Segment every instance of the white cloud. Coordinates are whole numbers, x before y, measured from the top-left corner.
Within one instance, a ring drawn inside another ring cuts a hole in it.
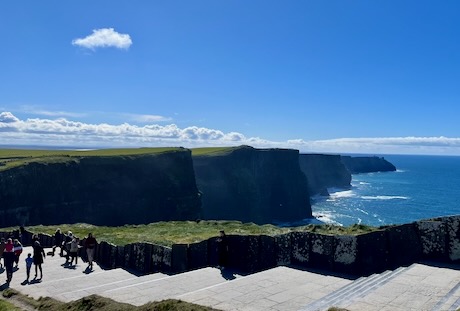
[[[128,49],[132,44],[131,38],[129,34],[122,34],[117,32],[112,28],[103,28],[101,29],[94,29],[92,34],[87,36],[83,38],[79,38],[72,40],[72,45],[74,45],[90,49],[113,47],[121,49]]]
[[[29,105],[25,105],[21,107],[21,111],[29,114],[40,115],[50,117],[81,117],[85,116],[85,114],[72,112],[64,111],[55,111],[42,109],[36,106]]]
[[[321,153],[416,154],[433,154],[460,155],[460,138],[436,137],[394,137],[372,138],[344,138],[310,141],[299,139],[278,142],[256,137],[246,137],[243,133],[233,132],[226,133],[216,129],[194,126],[181,128],[174,124],[163,125],[151,124],[140,126],[127,123],[116,125],[103,123],[93,124],[68,120],[64,118],[51,119],[39,118],[19,119],[10,112],[0,112],[0,144],[19,145],[31,145],[98,148],[111,147],[181,146],[186,147],[226,146],[249,145],[259,148],[286,148],[297,149],[302,152]]]
[[[9,123],[18,122],[19,120],[18,118],[14,116],[11,112],[3,112],[1,113],[0,114],[0,123]]]
[[[160,122],[164,122],[173,120],[171,118],[158,115],[153,115],[143,114],[145,115],[137,114],[125,114],[126,117],[131,121],[139,123],[143,123]]]

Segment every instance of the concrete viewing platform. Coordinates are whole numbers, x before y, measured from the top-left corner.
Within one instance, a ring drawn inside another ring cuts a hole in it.
[[[230,270],[221,270],[209,267],[174,275],[160,273],[138,276],[122,269],[104,270],[95,264],[93,271],[86,271],[87,264],[79,258],[77,266],[64,265],[66,259],[59,256],[47,256],[43,265],[43,279],[39,281],[33,279],[35,273],[33,265],[30,283],[26,283],[25,258],[32,248],[26,246],[20,260],[19,269],[15,271],[10,287],[34,298],[48,296],[64,302],[73,301],[92,294],[108,297],[117,301],[139,306],[151,301],[157,301],[172,298],[207,306],[222,310],[258,310],[263,311],[288,310],[326,310],[332,306],[345,308],[352,311],[381,310],[405,311],[410,310],[456,310],[460,308],[460,265],[450,265],[419,263],[366,277],[356,278],[327,274],[327,272],[311,271],[282,266],[249,275],[241,275]],[[4,270],[0,276],[6,279]]]

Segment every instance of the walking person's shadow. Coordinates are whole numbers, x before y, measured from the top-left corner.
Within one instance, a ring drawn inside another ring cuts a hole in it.
[[[233,271],[228,268],[222,268],[221,270],[221,274],[224,279],[228,280],[232,280],[236,278],[233,272]]]

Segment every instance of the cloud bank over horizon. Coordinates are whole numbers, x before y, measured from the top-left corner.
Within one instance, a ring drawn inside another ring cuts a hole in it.
[[[128,49],[132,44],[131,38],[129,34],[122,34],[115,31],[114,28],[104,28],[100,29],[94,29],[92,34],[87,36],[83,38],[79,38],[72,40],[72,45],[78,46],[89,49],[103,48],[114,47],[120,49]]]
[[[342,138],[310,141],[302,139],[293,139],[285,141],[274,141],[257,137],[247,137],[243,134],[235,131],[226,133],[217,129],[212,129],[204,127],[192,126],[181,128],[175,124],[159,125],[154,123],[141,126],[125,123],[116,125],[104,123],[92,124],[60,118],[53,119],[41,118],[29,118],[22,120],[10,112],[5,111],[0,113],[0,144],[15,146],[48,146],[68,148],[76,147],[85,148],[179,146],[190,148],[199,147],[249,145],[258,148],[290,148],[311,153],[362,153],[385,154],[421,154],[460,155],[460,138],[436,137],[390,137],[368,138]],[[168,119],[158,116],[146,116],[146,120],[152,122]]]

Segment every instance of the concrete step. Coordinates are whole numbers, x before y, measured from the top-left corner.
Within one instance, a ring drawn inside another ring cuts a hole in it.
[[[452,310],[458,310],[460,307],[460,282],[454,286],[442,297],[441,298],[431,310],[433,311]]]
[[[32,267],[30,283],[25,283],[26,275],[24,260],[28,252],[32,252],[31,247],[27,247],[23,250],[26,255],[21,256],[18,270],[14,272],[12,281],[10,286],[34,298],[49,296],[66,302],[78,299],[93,294],[99,294],[107,290],[138,283],[140,278],[122,269],[103,270],[95,263],[91,272],[86,270],[87,264],[81,261],[75,266],[64,265],[66,259],[59,256],[47,256],[44,261],[43,268],[43,280],[33,280],[35,273],[34,265]],[[162,278],[168,276],[161,273],[147,275],[142,277],[144,281]],[[46,249],[47,252],[52,249]]]
[[[228,282],[223,278],[219,269],[210,267],[159,278],[154,278],[140,277],[136,283],[123,285],[116,288],[108,289],[99,294],[103,296],[139,306],[151,301],[158,301],[169,298],[176,297],[192,292],[214,287]],[[235,279],[243,277],[239,275],[235,275]]]
[[[301,309],[303,311],[307,311],[326,310],[330,307],[340,305],[342,301],[350,302],[357,298],[361,297],[381,286],[404,271],[406,267],[401,267],[393,271],[389,270],[379,274],[374,274],[368,277],[363,277],[358,279],[338,290],[333,292],[326,296],[308,305]]]

